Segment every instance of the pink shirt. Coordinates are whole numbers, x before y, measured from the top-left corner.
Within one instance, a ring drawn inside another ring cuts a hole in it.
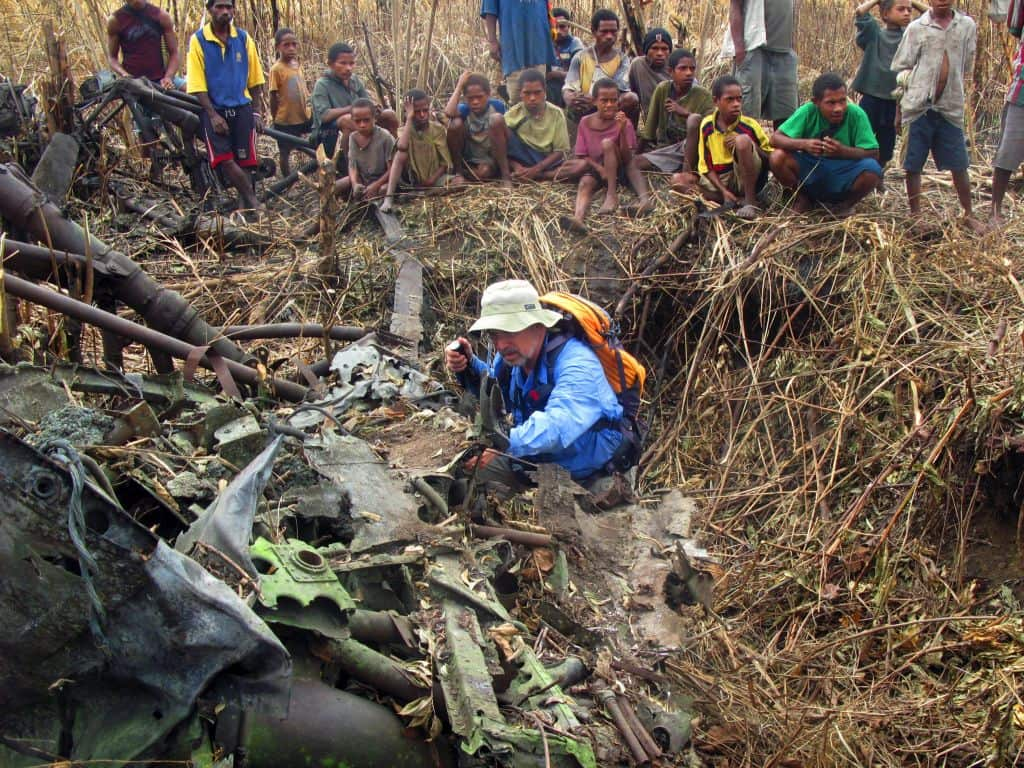
[[[578,130],[574,153],[579,157],[588,156],[598,163],[603,161],[602,141],[607,138],[614,141],[618,141],[620,126],[614,121],[610,127],[600,131],[596,130],[591,127],[590,115],[579,122]],[[627,120],[622,128],[626,131],[627,142],[630,148],[636,150],[637,140],[635,130],[631,122]]]

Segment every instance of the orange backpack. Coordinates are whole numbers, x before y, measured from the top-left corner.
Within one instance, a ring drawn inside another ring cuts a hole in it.
[[[540,297],[541,304],[548,308],[561,313],[564,319],[559,325],[567,333],[587,343],[601,362],[605,376],[629,417],[636,418],[646,377],[646,369],[634,356],[624,349],[617,335],[618,328],[614,326],[610,317],[601,307],[578,295],[559,291],[551,291]]]

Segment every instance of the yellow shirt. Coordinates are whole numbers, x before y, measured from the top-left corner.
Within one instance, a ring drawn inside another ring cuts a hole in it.
[[[188,93],[210,92],[207,76],[204,48],[196,39],[196,34],[189,37],[187,60],[187,78],[186,89]],[[251,35],[246,34],[246,51],[248,62],[248,77],[244,93],[245,100],[251,99],[249,88],[265,84],[265,78],[259,56]],[[199,33],[205,40],[221,47],[222,51],[226,51],[226,47],[213,31],[212,24],[208,22]],[[238,38],[239,32],[232,22],[229,34],[230,38]]]
[[[618,53],[611,59],[605,62],[597,62],[596,55],[587,55],[580,53],[580,91],[585,94],[590,94],[592,86],[596,79],[597,69],[601,70],[601,77],[606,77],[614,79],[621,66],[622,56]]]
[[[701,175],[706,175],[711,169],[720,174],[728,173],[732,170],[734,159],[733,152],[725,143],[726,138],[731,135],[741,134],[749,136],[766,155],[771,152],[772,148],[768,137],[759,123],[749,116],[741,115],[738,120],[724,131],[717,127],[717,109],[702,120],[699,132],[698,155],[698,170]]]

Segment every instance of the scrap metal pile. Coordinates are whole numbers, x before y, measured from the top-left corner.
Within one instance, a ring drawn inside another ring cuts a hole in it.
[[[141,378],[58,364],[50,370],[24,365],[0,369],[0,485],[8,504],[0,522],[0,764],[15,766],[62,760],[192,760],[195,765],[435,765],[596,766],[679,756],[691,728],[685,698],[635,653],[687,621],[685,602],[697,603],[707,577],[688,567],[697,552],[687,538],[690,507],[678,494],[654,504],[593,515],[592,500],[555,466],[540,472],[533,496],[501,501],[500,488],[485,488],[429,464],[446,461],[471,442],[473,426],[454,410],[453,396],[369,336],[337,353],[319,398],[298,406],[219,396],[174,374]]]

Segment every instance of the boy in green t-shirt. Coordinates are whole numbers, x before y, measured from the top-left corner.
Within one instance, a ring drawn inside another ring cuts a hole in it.
[[[866,114],[861,108],[848,100],[845,82],[836,73],[825,73],[817,78],[812,85],[812,100],[798,108],[771,136],[771,145],[775,148],[769,158],[771,171],[783,186],[795,193],[794,212],[806,212],[815,202],[835,205],[837,215],[849,215],[856,204],[879,185],[882,173],[878,160],[878,143]]]
[[[546,86],[544,73],[528,69],[523,72],[519,79],[519,102],[510,108],[504,117],[507,140],[507,152],[513,179],[523,181],[551,180],[564,161],[570,148],[566,118],[563,111],[555,105],[546,102]]]

